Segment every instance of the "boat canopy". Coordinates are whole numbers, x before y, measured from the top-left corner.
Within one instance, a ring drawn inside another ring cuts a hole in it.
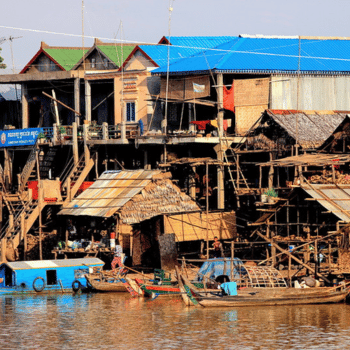
[[[234,258],[232,262],[230,258],[220,258],[218,259],[211,259],[205,262],[204,263],[198,272],[196,278],[197,281],[202,281],[207,278],[220,281],[223,276],[227,276],[230,281],[235,281],[239,287],[287,287],[286,281],[278,270],[270,266],[252,266],[245,264],[238,258]],[[231,264],[233,267],[233,271],[231,275]]]

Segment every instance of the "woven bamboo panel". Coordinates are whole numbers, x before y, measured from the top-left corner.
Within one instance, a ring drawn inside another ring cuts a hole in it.
[[[177,100],[192,99],[198,98],[205,97],[210,95],[210,83],[209,76],[199,76],[187,77],[182,78],[170,78],[168,86],[168,98]],[[160,98],[166,98],[166,90],[167,82],[165,78],[161,78],[161,83]],[[204,86],[203,92],[193,92],[193,83]]]
[[[260,117],[263,111],[264,112],[268,107],[267,103],[263,105],[239,107],[235,107],[236,125],[236,133],[242,135],[244,135],[254,124]]]
[[[269,103],[269,78],[264,78],[262,79],[254,79],[234,80],[234,101],[236,107],[249,106],[265,105]]]
[[[206,213],[193,213],[165,216],[164,217],[164,233],[175,233],[176,239],[177,242],[200,240],[207,240],[207,231],[208,233],[208,239],[212,241],[216,235],[220,239],[230,239],[235,237],[237,233],[236,228],[236,219],[234,211],[227,213],[209,213],[208,217],[208,232],[207,230],[207,222]]]

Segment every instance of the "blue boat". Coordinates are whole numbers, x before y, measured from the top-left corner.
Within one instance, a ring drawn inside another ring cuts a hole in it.
[[[0,295],[13,294],[26,294],[54,292],[69,292],[87,289],[85,275],[92,271],[93,267],[103,267],[104,262],[97,258],[83,258],[81,259],[43,260],[35,261],[27,261],[7,262],[0,265]]]

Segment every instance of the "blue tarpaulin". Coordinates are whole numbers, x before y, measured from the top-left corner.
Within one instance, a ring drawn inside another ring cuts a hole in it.
[[[203,281],[203,275],[214,280],[219,276],[224,275],[231,277],[231,261],[229,257],[225,261],[222,259],[211,259],[205,262],[200,269],[197,274],[196,281]],[[247,273],[245,269],[242,261],[238,258],[233,258],[233,279],[238,279],[242,276],[246,275]]]

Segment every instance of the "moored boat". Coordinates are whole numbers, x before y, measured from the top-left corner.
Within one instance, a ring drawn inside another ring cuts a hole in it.
[[[199,290],[184,276],[180,274],[179,279],[183,297],[186,305],[199,305],[205,307],[232,307],[255,306],[291,305],[304,304],[314,304],[335,303],[344,301],[349,293],[349,285],[345,284],[334,287],[297,288],[282,287],[276,288],[266,287],[268,288],[246,288],[236,291],[235,295],[226,295],[222,292],[218,293],[206,293]],[[228,282],[234,284],[236,282]]]
[[[95,268],[103,268],[104,262],[97,258],[83,258],[81,259],[43,260],[35,261],[25,261],[7,262],[0,265],[0,295],[13,294],[29,294],[55,292],[69,292],[83,290],[87,289],[85,275]]]
[[[97,276],[91,275],[85,275],[86,280],[87,282],[95,291],[100,292],[126,292],[128,291],[125,285],[121,280],[117,278],[113,278],[103,279]]]

